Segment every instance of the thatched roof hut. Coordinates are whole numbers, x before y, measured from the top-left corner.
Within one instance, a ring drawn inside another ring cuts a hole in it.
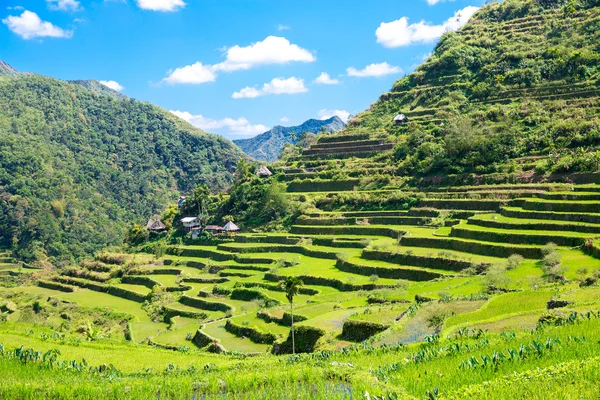
[[[257,170],[256,175],[260,177],[269,177],[273,175],[271,171],[265,166],[263,165]]]
[[[229,221],[223,228],[224,231],[231,232],[236,232],[240,231],[240,229],[236,224],[231,221]]]
[[[155,215],[151,218],[150,218],[146,226],[147,229],[156,232],[161,232],[165,230],[166,230],[166,228],[165,224],[161,221],[160,222],[160,217],[157,215]]]

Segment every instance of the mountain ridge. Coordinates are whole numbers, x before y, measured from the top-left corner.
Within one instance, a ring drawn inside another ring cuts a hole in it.
[[[278,125],[267,131],[250,139],[239,139],[232,141],[248,155],[257,160],[272,162],[278,158],[281,151],[286,143],[296,144],[301,133],[306,132],[319,133],[323,128],[326,132],[333,133],[337,132],[343,128],[345,124],[338,116],[334,116],[324,120],[310,119],[299,125],[290,127],[286,127]]]

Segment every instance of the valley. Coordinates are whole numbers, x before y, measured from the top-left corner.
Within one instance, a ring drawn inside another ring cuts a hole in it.
[[[207,133],[152,104],[136,101],[96,81],[65,81],[19,72],[0,62],[0,370],[0,398],[257,399],[293,398],[394,400],[403,399],[598,399],[600,328],[600,5],[599,1],[507,0],[484,5],[459,29],[447,29],[421,66],[398,80],[367,109],[344,122],[337,116],[289,128],[278,126],[251,139],[229,140]],[[231,96],[236,100],[282,93],[268,85],[247,87]],[[250,69],[250,64],[228,65],[229,59],[204,71],[213,83],[219,70]],[[249,122],[190,116],[214,127]],[[339,85],[340,81],[324,73],[313,84]]]

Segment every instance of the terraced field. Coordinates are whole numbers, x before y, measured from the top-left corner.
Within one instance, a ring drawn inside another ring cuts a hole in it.
[[[131,340],[169,348],[196,347],[210,351],[248,353],[285,352],[291,325],[290,307],[278,282],[289,276],[299,277],[305,284],[294,300],[294,318],[301,352],[324,348],[337,349],[368,339],[381,344],[412,343],[439,332],[448,335],[465,328],[481,327],[495,332],[534,327],[552,299],[570,295],[574,299],[563,305],[564,310],[593,310],[600,304],[599,297],[579,297],[579,285],[593,285],[600,273],[599,247],[600,231],[600,185],[547,182],[465,186],[419,186],[391,181],[375,190],[361,186],[361,178],[371,176],[370,169],[386,168],[376,161],[385,155],[384,139],[365,134],[325,136],[306,155],[327,154],[315,162],[303,156],[273,169],[279,172],[272,178],[286,183],[289,198],[301,205],[302,212],[288,232],[246,233],[210,246],[197,242],[167,247],[165,256],[139,254],[101,259],[38,281],[39,288],[28,288],[31,292],[88,306],[102,305],[133,315]],[[312,176],[333,176],[340,166],[363,169],[354,180],[312,179]],[[152,314],[147,306],[156,302],[157,293],[165,293],[158,314]]]

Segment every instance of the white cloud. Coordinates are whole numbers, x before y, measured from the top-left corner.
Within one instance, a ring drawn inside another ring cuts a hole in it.
[[[166,79],[165,77],[162,81],[170,84],[197,84],[209,82],[214,82],[216,79],[216,74],[213,68],[208,65],[204,65],[199,61],[194,64],[178,68],[169,71]]]
[[[435,5],[435,4],[447,1],[456,1],[454,0],[426,0],[427,4],[430,5]]]
[[[111,80],[107,81],[103,80],[98,81],[103,85],[107,87],[116,91],[120,92],[125,88],[117,82],[113,80]]]
[[[469,6],[456,12],[455,15],[439,25],[433,25],[428,23],[423,20],[417,23],[409,24],[409,20],[406,16],[399,19],[388,23],[382,22],[376,31],[377,43],[381,44],[385,47],[395,47],[406,46],[417,43],[429,43],[434,41],[440,37],[446,32],[451,31],[455,31],[466,24],[472,16],[480,7]]]
[[[322,72],[315,80],[314,82],[318,84],[333,85],[335,85],[340,84],[340,80],[332,78],[326,72]]]
[[[24,10],[24,7],[22,6],[16,6],[12,7],[11,6],[7,7],[7,10]]]
[[[260,42],[254,43],[245,47],[241,47],[237,45],[230,48],[223,48],[226,58],[223,62],[212,65],[203,65],[200,61],[188,66],[182,67],[169,71],[169,76],[162,81],[169,83],[202,83],[215,81],[216,77],[219,72],[231,72],[241,70],[246,70],[260,65],[277,64],[286,64],[292,62],[314,62],[316,59],[312,53],[307,50],[302,48],[295,44],[291,44],[286,38],[280,37],[270,36]],[[190,77],[192,74],[195,78]]]
[[[46,0],[49,9],[53,10],[76,11],[82,11],[83,9],[79,1],[75,0]]]
[[[349,76],[362,77],[378,77],[393,74],[398,74],[404,72],[400,67],[394,66],[389,65],[386,61],[382,63],[374,63],[367,66],[361,70],[351,67],[346,69]]]
[[[136,0],[138,6],[142,9],[155,11],[170,12],[179,10],[181,8],[185,7],[186,3],[182,0]]]
[[[206,131],[226,129],[224,133],[230,136],[253,136],[269,130],[267,126],[260,124],[251,124],[247,119],[243,117],[236,119],[230,118],[226,118],[219,120],[208,118],[201,115],[194,115],[188,112],[176,111],[171,110],[170,112],[197,127]]]
[[[218,71],[233,71],[252,68],[259,65],[276,64],[286,64],[292,62],[314,62],[316,59],[312,53],[307,50],[302,48],[283,37],[269,36],[262,41],[243,47],[236,45],[226,50],[226,59],[224,62],[214,65],[213,68]]]
[[[291,27],[286,25],[280,24],[277,25],[277,30],[280,31],[288,30],[292,28]]]
[[[264,94],[258,89],[254,87],[245,87],[239,91],[232,94],[232,98],[236,99],[245,98],[255,98]]]
[[[233,93],[232,98],[236,99],[247,98],[253,98],[261,96],[273,94],[277,95],[282,94],[294,94],[307,92],[308,90],[305,85],[303,79],[299,79],[294,77],[291,77],[286,79],[282,78],[275,78],[269,82],[264,84],[261,89],[254,87],[246,87],[237,92]]]
[[[282,117],[281,119],[280,117],[280,122],[285,123],[290,122],[290,119],[286,117]]]
[[[26,10],[19,16],[9,16],[1,21],[14,33],[26,40],[41,37],[71,38],[73,34],[73,31],[67,31],[55,26],[49,22],[42,21],[36,13]]]
[[[349,116],[350,118],[350,114],[348,111],[344,110],[333,110],[323,109],[318,112],[318,116],[321,120],[325,120],[330,118],[336,115],[345,122],[348,122]]]

